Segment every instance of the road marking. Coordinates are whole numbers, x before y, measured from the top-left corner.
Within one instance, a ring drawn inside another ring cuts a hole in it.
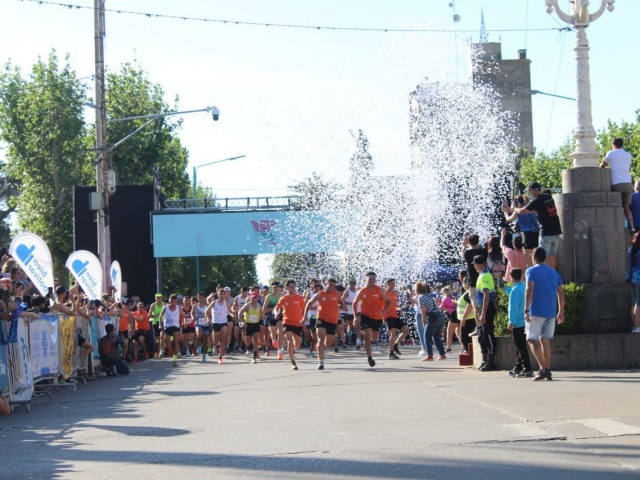
[[[610,436],[628,435],[635,434],[640,434],[640,427],[629,425],[607,418],[595,418],[591,419],[584,419],[576,420],[577,423],[580,423],[590,428],[597,430]]]

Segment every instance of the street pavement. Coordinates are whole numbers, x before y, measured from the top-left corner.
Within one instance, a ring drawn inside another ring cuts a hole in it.
[[[243,354],[232,354],[223,365],[197,358],[181,359],[175,369],[167,358],[151,360],[132,366],[130,375],[91,381],[73,391],[66,389],[53,392],[53,400],[35,398],[29,413],[19,406],[11,416],[0,419],[0,479],[242,479],[405,479],[640,479],[640,371],[556,371],[552,382],[509,377],[505,371],[481,373],[458,365],[456,354],[444,361],[420,362],[415,348],[406,347],[400,360],[388,361],[384,350],[375,351],[376,367],[368,367],[364,353],[353,351],[328,354],[325,371],[317,371],[317,362],[300,352],[297,371],[291,371],[288,361],[277,361],[274,354],[254,366]]]

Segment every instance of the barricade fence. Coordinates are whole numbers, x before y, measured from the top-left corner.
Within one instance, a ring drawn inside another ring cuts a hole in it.
[[[88,318],[63,314],[45,314],[41,313],[37,319],[27,320],[20,318],[0,322],[0,391],[11,405],[24,404],[29,411],[32,396],[47,395],[51,398],[50,389],[64,387],[75,388],[77,380],[100,375],[99,339],[105,335],[105,324],[117,322],[117,318],[108,316]],[[81,355],[84,350],[80,344],[87,340],[93,348],[92,355]]]

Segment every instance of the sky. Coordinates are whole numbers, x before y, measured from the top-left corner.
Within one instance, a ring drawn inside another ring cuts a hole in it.
[[[212,188],[219,197],[288,195],[291,186],[316,171],[336,181],[345,180],[348,161],[356,148],[352,133],[362,129],[369,139],[376,174],[391,174],[409,169],[408,94],[422,81],[465,81],[468,77],[468,42],[478,42],[482,10],[490,42],[502,42],[503,58],[516,58],[518,49],[526,49],[531,63],[532,89],[575,98],[575,33],[558,31],[564,25],[556,16],[547,14],[544,0],[456,0],[452,9],[450,0],[166,0],[107,0],[105,56],[107,67],[116,71],[123,62],[135,63],[148,72],[150,79],[163,86],[168,103],[179,97],[178,110],[190,110],[216,105],[221,111],[218,123],[205,113],[185,114],[179,135],[190,156],[189,174],[194,166],[245,154],[245,158],[197,169],[199,182]],[[27,0],[0,0],[0,62],[10,61],[28,71],[39,56],[45,58],[52,49],[68,59],[80,78],[94,74],[94,21],[92,8],[67,8],[56,4],[93,7],[93,0],[65,0],[51,4]],[[635,50],[640,38],[636,23],[640,15],[639,0],[616,0],[614,12],[607,12],[589,28],[594,127],[601,129],[608,121],[635,120],[635,110],[640,108],[640,91],[637,87],[638,64]],[[534,142],[537,149],[550,152],[566,140],[576,123],[576,102],[537,94],[533,98]],[[226,23],[166,18],[114,12],[119,9],[152,14],[230,21]],[[439,32],[382,32],[355,29],[431,29]],[[284,24],[342,28],[284,28],[273,24]],[[565,10],[571,9],[568,1],[558,0]],[[461,21],[453,22],[454,8]],[[246,25],[235,21],[270,25]],[[592,11],[601,4],[593,0]]]

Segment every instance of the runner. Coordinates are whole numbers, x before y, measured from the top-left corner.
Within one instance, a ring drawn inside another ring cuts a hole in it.
[[[237,324],[237,328],[235,336],[235,340],[237,343],[237,350],[241,349],[243,345],[246,347],[247,343],[245,335],[244,323],[243,319],[239,315],[239,311],[246,303],[249,299],[249,288],[244,285],[241,289],[240,294],[235,297],[233,302],[232,309],[233,314],[235,318],[234,319]]]
[[[145,360],[149,358],[148,350],[147,346],[153,349],[153,334],[148,313],[143,302],[138,302],[137,306],[137,310],[132,312],[131,315],[134,321],[135,326],[135,330],[133,342],[134,362],[137,356],[139,345],[142,349],[143,359]]]
[[[295,350],[300,349],[303,331],[302,326],[304,322],[304,312],[305,302],[304,297],[296,292],[296,284],[294,280],[287,280],[286,285],[286,292],[279,300],[275,308],[276,312],[282,314],[283,320],[283,326],[287,342],[287,348],[291,364],[292,370],[299,370],[295,361]]]
[[[182,348],[186,353],[187,358],[196,353],[193,351],[195,340],[195,322],[192,313],[193,306],[192,303],[192,297],[185,296],[183,300],[182,313],[183,311],[183,320],[181,334],[182,332]]]
[[[121,304],[119,304],[116,314],[119,318],[118,325],[118,336],[123,339],[122,352],[124,359],[129,361],[129,341],[133,336],[133,325],[134,321],[131,317],[131,303],[129,299],[123,299]],[[132,351],[132,356],[131,360],[137,361],[136,354],[135,356]]]
[[[178,298],[177,294],[172,294],[169,299],[170,303],[164,306],[159,316],[161,321],[163,319],[165,347],[165,351],[172,353],[172,365],[177,367],[177,353],[180,347],[180,326],[183,322],[183,313],[181,307],[177,304]]]
[[[375,362],[372,356],[372,343],[377,341],[382,320],[382,313],[391,305],[391,301],[387,295],[376,282],[377,277],[373,271],[366,274],[367,280],[366,286],[360,289],[356,295],[353,303],[354,311],[358,312],[358,307],[360,307],[361,317],[361,328],[365,342],[365,350],[367,354],[369,367],[375,367]]]
[[[361,339],[360,325],[354,323],[355,317],[353,309],[353,301],[357,293],[356,282],[355,277],[348,280],[348,287],[343,294],[342,298],[346,306],[346,313],[341,314],[346,323],[345,327],[347,331],[347,342],[356,345],[356,349],[360,349]]]
[[[282,295],[280,291],[280,282],[272,282],[272,292],[268,293],[264,299],[264,303],[262,308],[262,312],[268,324],[269,332],[271,343],[277,350],[277,360],[283,360],[282,341],[282,321],[277,319],[275,314],[274,309]]]
[[[224,293],[223,289],[219,287],[218,294],[218,299],[211,303],[207,310],[209,317],[212,317],[213,323],[213,346],[217,349],[218,355],[218,364],[222,364],[226,346],[227,317],[231,311],[231,306]]]
[[[192,301],[193,305],[192,310],[192,317],[195,321],[196,329],[195,355],[199,350],[202,354],[202,363],[207,361],[208,342],[212,329],[206,313],[208,307],[206,303],[206,297],[204,293],[200,292],[197,298],[192,296]]]
[[[318,307],[318,302],[313,302],[309,307],[305,309],[305,325],[308,329],[311,337],[309,355],[314,357],[318,339],[316,327]],[[304,294],[305,306],[309,299],[322,290],[322,286],[319,280],[313,278],[310,283],[311,288]]]
[[[389,332],[389,347],[390,351],[388,356],[389,360],[399,359],[398,355],[402,355],[399,349],[399,345],[409,334],[409,328],[399,317],[399,313],[398,294],[395,289],[396,283],[395,279],[391,278],[386,281],[386,288],[384,292],[389,298],[391,303],[383,313],[383,317],[387,323],[387,327]],[[399,337],[397,335],[398,329],[401,333]]]
[[[227,326],[226,337],[221,340],[221,344],[223,340],[227,348],[226,349],[227,353],[231,351],[231,346],[234,336],[234,322],[233,307],[234,299],[231,295],[231,287],[224,287],[223,293],[225,299],[229,305],[229,311],[227,315]]]
[[[267,285],[263,285],[260,290],[260,296],[258,302],[261,308],[261,321],[260,334],[261,344],[266,357],[270,355],[269,334],[269,327],[268,322],[266,316],[262,312],[262,307],[266,304],[265,300],[269,292],[269,288]],[[254,349],[256,346],[254,343]]]
[[[246,339],[249,344],[253,346],[253,357],[251,363],[254,364],[258,362],[259,358],[260,327],[261,309],[259,302],[260,294],[256,292],[253,292],[250,297],[250,301],[245,303],[245,305],[239,310],[239,316],[244,318],[246,333]]]
[[[340,314],[340,307],[344,305],[340,294],[336,289],[336,280],[331,278],[327,282],[324,290],[319,291],[308,300],[305,307],[305,314],[307,313],[311,305],[318,302],[318,318],[316,322],[316,327],[318,339],[317,350],[318,348],[318,370],[324,370],[325,348],[329,348],[334,345],[336,338],[336,331]]]
[[[160,327],[160,314],[164,308],[163,299],[163,295],[160,293],[156,293],[154,302],[149,307],[148,311],[154,336],[154,351],[151,356],[155,356],[155,351],[158,350],[158,357],[164,357],[164,347],[163,349],[164,342],[163,333]]]

